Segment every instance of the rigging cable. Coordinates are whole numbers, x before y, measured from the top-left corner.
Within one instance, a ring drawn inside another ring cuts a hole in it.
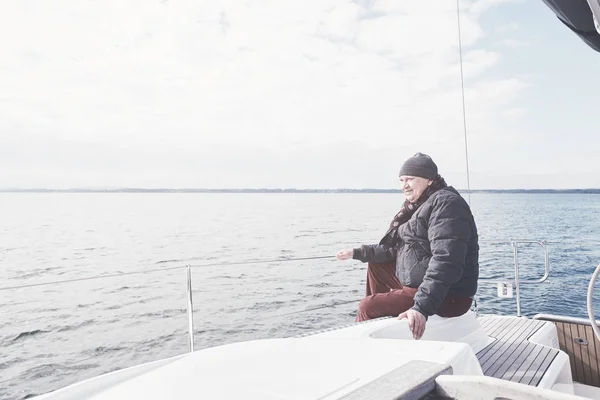
[[[458,30],[458,41],[459,47],[460,67],[461,87],[463,120],[464,138],[465,151],[466,171],[467,181],[468,199],[469,207],[471,204],[471,191],[470,187],[469,164],[468,150],[467,137],[467,130],[466,113],[465,98],[464,81],[463,66],[462,45],[461,30],[460,15],[460,11],[459,0],[457,0],[456,3],[457,18]]]

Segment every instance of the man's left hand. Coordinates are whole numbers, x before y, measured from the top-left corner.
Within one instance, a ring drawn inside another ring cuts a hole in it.
[[[424,333],[426,322],[425,316],[419,312],[411,309],[399,315],[398,318],[399,320],[407,318],[408,320],[409,327],[413,335],[413,338],[417,340],[421,338]]]

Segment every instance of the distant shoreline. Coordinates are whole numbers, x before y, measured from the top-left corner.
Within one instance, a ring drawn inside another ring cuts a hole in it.
[[[398,194],[403,193],[397,189],[191,189],[131,188],[109,189],[46,189],[42,188],[32,189],[20,189],[0,189],[0,193],[387,193]],[[600,194],[600,189],[483,189],[481,190],[471,190],[471,193],[503,193],[526,194]],[[469,191],[462,189],[457,189],[464,194]]]

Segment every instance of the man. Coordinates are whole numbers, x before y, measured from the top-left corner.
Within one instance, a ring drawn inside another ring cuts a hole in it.
[[[366,297],[359,303],[357,321],[361,321],[386,316],[396,316],[400,319],[407,318],[414,338],[419,340],[424,332],[427,318],[435,314],[445,317],[454,317],[462,315],[468,311],[476,292],[479,273],[478,255],[479,251],[477,228],[469,206],[462,196],[439,175],[437,166],[427,154],[417,153],[403,163],[399,174],[405,201],[401,209],[392,221],[387,232],[378,244],[364,245],[358,248],[341,250],[336,254],[339,260],[355,259],[368,263]]]

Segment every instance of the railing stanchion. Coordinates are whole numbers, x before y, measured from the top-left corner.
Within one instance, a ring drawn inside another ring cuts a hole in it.
[[[521,317],[520,293],[519,271],[518,260],[518,242],[514,241],[511,243],[513,244],[514,252],[514,263],[515,285],[516,299],[517,313],[517,317]]]
[[[188,326],[189,348],[190,353],[194,351],[194,341],[193,318],[193,310],[192,287],[191,266],[186,264],[187,272],[187,304]]]

